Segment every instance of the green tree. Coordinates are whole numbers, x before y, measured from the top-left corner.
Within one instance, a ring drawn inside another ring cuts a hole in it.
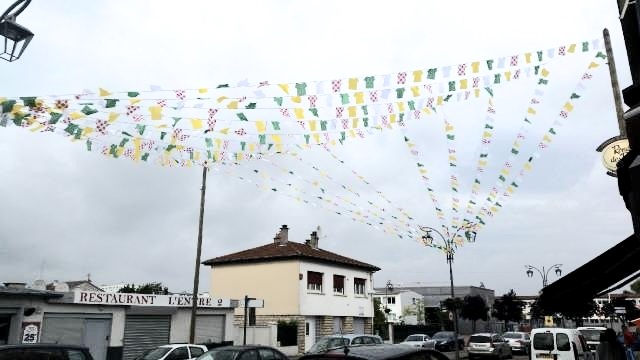
[[[492,315],[496,318],[505,322],[514,321],[519,322],[523,317],[523,312],[524,302],[518,299],[516,294],[512,288],[508,293],[503,295],[502,297],[495,300],[493,307]]]
[[[158,282],[150,282],[152,283],[147,283],[143,285],[136,286],[133,284],[127,285],[118,291],[121,293],[132,293],[147,294],[166,295],[170,294],[167,287],[163,287],[162,283]]]
[[[636,308],[634,302],[629,300],[625,297],[620,297],[614,299],[611,301],[614,307],[621,307],[625,309],[625,314],[617,314],[621,320],[625,321],[629,321],[640,317],[640,310]]]
[[[613,327],[613,321],[616,316],[615,311],[615,307],[613,303],[609,301],[603,304],[602,305],[598,311],[599,315],[609,319],[610,325],[610,327]]]
[[[384,338],[387,338],[387,334],[388,330],[386,324],[386,314],[383,312],[381,304],[381,298],[373,298],[374,313],[373,324],[374,329],[374,333],[378,332],[377,333]]]
[[[638,280],[637,280],[632,283],[631,282],[630,288],[634,293],[639,294],[640,294],[640,279]]]
[[[571,308],[561,313],[564,318],[567,318],[575,321],[579,327],[582,325],[582,319],[587,318],[592,316],[598,312],[598,304],[592,299],[590,299],[585,301],[575,302],[572,304]]]
[[[486,303],[482,297],[477,295],[468,295],[464,297],[460,314],[461,317],[472,321],[472,330],[475,334],[476,330],[476,320],[487,320],[488,314],[489,309]]]

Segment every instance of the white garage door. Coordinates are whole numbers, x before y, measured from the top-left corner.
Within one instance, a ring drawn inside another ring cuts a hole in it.
[[[219,343],[223,341],[224,337],[224,331],[225,315],[197,315],[196,320],[196,343]]]

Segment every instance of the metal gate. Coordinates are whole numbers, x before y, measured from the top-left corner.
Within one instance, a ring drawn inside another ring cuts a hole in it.
[[[126,318],[123,345],[123,360],[131,360],[140,355],[145,351],[152,348],[169,343],[169,339],[171,323],[171,315],[127,315]]]
[[[354,333],[357,334],[364,334],[365,332],[365,323],[364,318],[358,318],[354,317],[353,319],[353,323]]]
[[[111,331],[111,314],[95,314],[87,313],[83,314],[71,313],[44,313],[42,332],[40,343],[56,343],[80,345],[88,347],[94,359],[99,360],[105,360]]]
[[[225,315],[197,315],[196,320],[196,343],[219,343],[223,341],[224,337],[224,333]]]
[[[41,343],[56,343],[76,345],[84,345],[83,342],[84,318],[76,317],[70,317],[55,316],[44,314],[43,325],[41,339]]]

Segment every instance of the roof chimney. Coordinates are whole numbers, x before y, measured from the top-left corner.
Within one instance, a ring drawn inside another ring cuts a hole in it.
[[[311,233],[311,237],[309,241],[309,244],[312,248],[317,249],[318,247],[318,239],[319,241],[318,235],[316,231],[314,231]]]
[[[279,232],[277,234],[274,239],[274,243],[281,245],[285,245],[288,241],[288,229],[287,225],[282,225]]]

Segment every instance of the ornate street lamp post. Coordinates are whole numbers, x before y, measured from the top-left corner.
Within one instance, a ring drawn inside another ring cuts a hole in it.
[[[534,269],[541,276],[542,280],[543,287],[546,287],[548,284],[548,276],[551,270],[555,270],[555,274],[559,277],[561,276],[562,272],[561,268],[562,264],[555,264],[547,269],[543,266],[541,270],[540,269],[530,265],[525,265],[526,271],[527,276],[531,278],[534,274]]]
[[[477,234],[475,230],[476,223],[465,222],[462,226],[458,227],[454,233],[447,237],[434,228],[426,226],[420,226],[421,230],[427,233],[421,237],[426,246],[427,245],[431,246],[435,242],[432,233],[434,233],[438,235],[443,244],[439,248],[445,251],[447,262],[449,266],[450,288],[452,303],[455,304],[455,297],[452,267],[455,251],[457,247],[456,243],[456,239],[462,238],[462,232],[467,241],[474,242]],[[453,308],[453,320],[455,349],[455,360],[459,360],[458,331],[458,318],[457,309]]]
[[[388,336],[391,343],[393,343],[393,339],[391,338],[392,334],[391,330],[390,332],[391,325],[389,321],[389,315],[391,311],[392,310],[388,308],[388,295],[393,293],[394,287],[393,289],[393,285],[390,280],[388,280],[385,287],[385,307],[384,305],[385,320],[387,327]]]
[[[22,54],[32,39],[34,35],[31,31],[16,22],[16,17],[25,10],[26,7],[30,4],[31,0],[18,0],[13,4],[0,17],[0,36],[4,37],[2,52],[0,54],[0,58],[10,62],[14,61],[20,58]]]

